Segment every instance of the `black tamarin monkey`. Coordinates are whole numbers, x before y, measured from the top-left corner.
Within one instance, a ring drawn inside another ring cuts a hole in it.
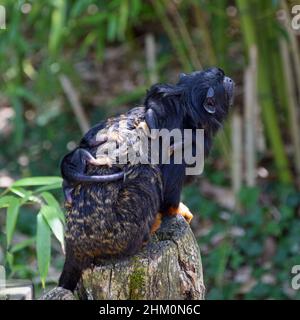
[[[146,96],[144,105],[133,109],[123,115],[109,119],[90,129],[81,141],[76,155],[66,156],[61,164],[64,181],[64,189],[67,204],[66,235],[66,259],[63,271],[58,284],[67,289],[74,290],[83,269],[94,263],[96,264],[106,259],[121,258],[135,254],[149,238],[150,234],[159,227],[161,216],[166,215],[182,214],[189,222],[193,216],[184,205],[180,203],[180,196],[185,177],[186,163],[175,164],[171,157],[171,163],[145,164],[112,164],[108,161],[99,160],[97,150],[105,145],[111,140],[116,141],[119,147],[128,140],[128,134],[139,128],[143,128],[145,133],[153,129],[193,129],[204,129],[205,154],[209,152],[213,137],[227,114],[233,98],[234,83],[220,68],[211,68],[206,70],[181,75],[177,85],[158,84],[151,87]]]

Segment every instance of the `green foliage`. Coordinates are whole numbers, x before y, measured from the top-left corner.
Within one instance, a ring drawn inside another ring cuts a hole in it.
[[[208,299],[234,299],[238,298],[255,299],[267,299],[271,297],[277,299],[300,299],[300,292],[291,289],[291,270],[293,265],[300,264],[299,251],[300,247],[299,232],[300,224],[296,210],[300,203],[300,193],[292,188],[287,189],[286,186],[270,185],[273,197],[270,203],[265,203],[263,198],[266,191],[261,188],[243,188],[240,193],[241,213],[227,211],[224,219],[224,210],[213,201],[205,198],[192,187],[185,188],[184,199],[194,211],[200,214],[200,232],[206,231],[198,239],[202,253],[202,259]]]
[[[36,242],[36,252],[39,272],[43,288],[45,284],[51,259],[51,232],[59,242],[63,252],[64,250],[64,216],[59,204],[51,193],[44,190],[60,188],[62,180],[60,177],[33,177],[21,179],[15,182],[0,195],[0,208],[7,208],[6,213],[6,261],[12,273],[16,272],[21,267],[14,262],[14,255],[20,251]],[[29,237],[21,242],[14,243],[13,238],[19,214],[27,204],[39,209],[36,219],[36,235]],[[39,188],[35,187],[43,186]]]
[[[37,223],[36,246],[38,264],[38,267],[42,283],[42,286],[45,287],[45,281],[48,273],[49,263],[50,265],[51,247],[51,235],[50,230],[44,215],[44,208],[46,207],[43,207],[37,216]]]

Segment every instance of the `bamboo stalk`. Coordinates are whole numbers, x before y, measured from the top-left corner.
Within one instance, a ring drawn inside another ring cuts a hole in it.
[[[252,20],[247,2],[248,1],[242,0],[236,0],[236,2],[238,6],[241,18],[241,25],[244,36],[244,40],[249,53],[249,51],[250,47],[256,43],[256,39],[254,26]]]
[[[286,14],[289,18],[285,25],[285,28],[288,34],[289,39],[291,44],[291,52],[294,62],[294,68],[296,76],[297,86],[298,90],[298,94],[300,94],[300,52],[298,43],[297,38],[294,31],[291,29],[290,20],[290,12],[288,8],[287,2],[285,0],[281,0],[281,4]]]
[[[192,71],[192,67],[189,58],[186,53],[179,39],[177,34],[174,29],[171,23],[165,13],[164,7],[162,5],[160,0],[152,0],[151,2],[168,36],[171,42],[172,46],[173,46],[184,69],[188,72]]]
[[[246,69],[244,75],[244,100],[245,116],[244,120],[245,136],[245,162],[246,184],[249,186],[255,186],[256,176],[256,124],[257,94],[256,86],[257,74],[257,50],[256,46],[251,46],[249,54],[249,65]]]
[[[169,1],[163,0],[166,8],[169,4],[174,14],[174,18],[178,28],[183,43],[185,47],[187,52],[188,52],[190,57],[190,61],[192,62],[194,68],[197,68],[198,70],[202,69],[202,65],[198,56],[198,54],[195,48],[189,32],[181,16],[178,11],[177,7],[174,3],[173,1]]]
[[[298,124],[299,118],[299,114],[298,112],[299,106],[297,102],[295,83],[293,80],[291,59],[290,58],[289,52],[286,41],[282,39],[280,41],[280,46],[281,52],[285,67],[284,70],[284,81],[286,88],[288,100],[288,106],[290,127],[293,144],[295,152],[294,163],[295,161],[295,167],[299,177],[300,171],[300,128]]]
[[[255,108],[256,130],[256,148],[258,152],[263,153],[266,151],[266,142],[262,120],[261,107],[258,100],[258,96],[254,108]]]
[[[63,35],[63,30],[65,22],[67,8],[67,4],[66,1],[62,0],[57,0],[53,2],[54,6],[51,17],[51,26],[49,36],[48,44],[49,52],[54,56],[57,54],[61,39]]]
[[[148,33],[145,38],[145,47],[146,63],[149,76],[149,80],[150,84],[153,84],[158,82],[158,77],[156,67],[156,48],[155,39],[152,33]]]
[[[212,44],[211,33],[209,29],[208,28],[207,20],[205,16],[205,13],[200,9],[199,5],[193,5],[193,11],[197,25],[197,31],[202,31],[203,37],[203,41],[201,42],[201,46],[205,47],[204,52],[207,52],[208,64],[214,66],[212,65],[216,65],[217,61],[214,48]]]
[[[264,39],[263,38],[259,44],[258,59],[258,94],[267,135],[270,142],[274,157],[275,162],[277,169],[279,178],[282,183],[292,183],[292,176],[289,167],[289,165],[280,131],[277,116],[274,109],[274,105],[272,99],[273,94],[270,82],[268,76],[268,55],[270,54],[265,47]],[[245,38],[245,44],[249,54],[252,45],[256,44],[256,33],[254,17],[251,15],[249,2],[245,0],[236,0],[240,11],[242,28]]]
[[[60,75],[59,78],[60,82],[65,93],[69,101],[73,111],[75,115],[82,133],[84,134],[85,133],[89,130],[90,126],[89,122],[85,114],[78,95],[76,91],[71,82],[66,75]]]
[[[268,138],[271,144],[272,149],[280,180],[284,183],[292,183],[292,178],[288,163],[288,161],[281,136],[277,119],[274,109],[272,98],[272,91],[268,82],[265,72],[264,67],[267,62],[260,58],[259,66],[258,79],[259,94],[261,103],[263,119],[266,126],[266,131],[268,134]]]
[[[228,43],[228,37],[226,32],[228,24],[228,21],[226,13],[226,8],[228,5],[228,0],[219,0],[218,3],[217,9],[212,12],[212,20],[213,22],[212,35],[215,45],[215,49],[217,60],[218,65],[225,69],[226,69],[226,50]]]
[[[232,120],[232,134],[231,138],[232,148],[232,183],[233,191],[236,197],[240,190],[242,183],[242,163],[243,161],[242,156],[243,152],[242,147],[242,138],[243,134],[242,129],[242,122],[241,117],[239,113],[235,112],[233,115]]]

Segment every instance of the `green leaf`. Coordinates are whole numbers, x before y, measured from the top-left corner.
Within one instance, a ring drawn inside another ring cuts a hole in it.
[[[96,27],[100,25],[106,19],[107,15],[108,14],[103,13],[99,13],[91,16],[84,16],[80,18],[79,22],[81,27],[89,27],[93,26]]]
[[[22,98],[31,104],[32,104],[35,106],[39,106],[41,102],[39,98],[31,91],[24,87],[20,86],[19,86],[15,88],[14,94]]]
[[[268,234],[275,236],[279,236],[281,232],[281,228],[279,223],[276,221],[272,221],[270,222],[269,222],[265,228],[265,232]]]
[[[56,0],[52,3],[54,4],[54,8],[52,12],[51,20],[51,24],[48,43],[49,51],[52,55],[56,55],[60,46],[61,41],[64,31],[65,22],[66,18],[66,11],[67,5],[66,1],[62,0]]]
[[[53,195],[51,193],[47,192],[43,192],[41,195],[45,200],[49,206],[55,207],[57,210],[58,217],[60,218],[62,222],[65,222],[65,217],[63,211],[61,209],[60,205]]]
[[[47,222],[56,238],[60,243],[63,251],[64,253],[64,227],[57,210],[56,207],[46,205],[41,208],[40,212],[43,216]]]
[[[83,13],[86,8],[88,4],[87,1],[77,1],[71,6],[70,11],[70,17],[73,18],[77,17],[78,16]]]
[[[10,250],[11,253],[14,253],[18,251],[22,250],[27,247],[33,244],[36,240],[36,238],[34,237],[30,237],[32,238],[29,238],[20,242],[13,246]]]
[[[38,265],[38,269],[40,274],[41,279],[43,288],[45,287],[45,282],[48,272],[50,262],[51,254],[51,234],[49,226],[44,218],[43,214],[42,213],[42,208],[41,210],[37,216],[37,230],[36,245]]]
[[[62,180],[57,183],[53,183],[53,184],[47,186],[43,186],[34,190],[36,191],[34,192],[39,193],[45,191],[53,190],[57,189],[61,189],[62,187]]]
[[[9,205],[17,199],[16,197],[12,196],[4,196],[0,198],[0,208],[9,207]]]
[[[10,187],[9,190],[13,193],[17,195],[22,198],[22,203],[24,203],[28,201],[32,194],[32,192],[30,191],[28,191],[22,188],[16,187]]]
[[[261,192],[259,188],[257,187],[242,187],[240,191],[238,196],[242,205],[243,205],[247,208],[251,208],[258,204],[259,198],[259,196]]]
[[[12,253],[8,251],[6,253],[6,261],[11,269],[13,269],[14,261],[14,257]]]
[[[15,228],[18,215],[20,206],[20,202],[17,198],[13,198],[15,199],[12,199],[7,210],[6,221],[6,231],[7,243],[7,247],[9,247],[10,246],[13,235]]]
[[[116,36],[117,28],[117,16],[114,14],[112,14],[109,18],[108,22],[107,35],[107,39],[110,41],[114,41]]]
[[[119,39],[124,39],[124,37],[127,25],[128,19],[129,9],[127,0],[123,0],[120,5],[119,14],[119,20],[118,31]]]
[[[62,178],[60,177],[42,176],[44,177],[32,177],[21,179],[13,183],[12,187],[23,186],[30,186],[49,185],[56,184],[60,183],[61,185],[62,181]]]

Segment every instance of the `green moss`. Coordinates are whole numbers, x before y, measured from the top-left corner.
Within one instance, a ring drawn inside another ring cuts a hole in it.
[[[138,300],[141,299],[141,292],[145,285],[145,278],[146,274],[144,269],[136,266],[134,269],[133,273],[130,276],[130,298],[134,300]]]

